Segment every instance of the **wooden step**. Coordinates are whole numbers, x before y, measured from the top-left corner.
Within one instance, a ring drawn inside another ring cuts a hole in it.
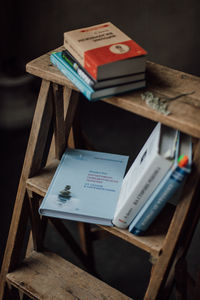
[[[45,196],[48,188],[55,172],[58,165],[60,161],[56,159],[55,159],[44,168],[35,176],[31,178],[30,178],[26,181],[26,185],[27,189],[43,197]]]
[[[164,209],[156,220],[145,234],[144,236],[136,236],[130,233],[126,230],[115,227],[101,226],[100,227],[109,232],[140,248],[149,253],[154,257],[159,256],[162,250],[163,245],[164,241],[174,210],[172,206],[166,206],[166,208]],[[34,192],[43,197],[45,196],[46,192],[54,174],[59,162],[58,160],[54,160],[48,166],[41,170],[39,174],[27,180],[27,189]]]
[[[147,61],[146,66],[147,90],[152,92],[156,96],[163,99],[176,97],[182,95],[183,96],[178,98],[174,101],[169,101],[169,110],[171,114],[166,116],[155,110],[149,108],[141,97],[141,93],[146,90],[135,91],[109,98],[102,99],[106,102],[110,104],[137,114],[155,121],[159,121],[164,124],[180,130],[195,137],[200,138],[200,120],[199,116],[200,98],[200,78],[192,75],[188,74],[151,62]],[[60,47],[35,59],[27,64],[26,67],[27,72],[58,84],[77,90],[77,88],[54,66],[50,62],[50,54],[54,51],[61,51],[64,47]],[[190,95],[184,96],[185,93],[190,93],[194,92]]]
[[[109,286],[109,285],[94,277],[54,253],[47,252],[41,253],[33,251],[29,257],[25,259],[21,266],[11,273],[7,273],[7,282],[19,290],[33,299],[58,300],[79,300],[102,300],[106,299],[113,300],[130,300],[130,298],[117,290]]]

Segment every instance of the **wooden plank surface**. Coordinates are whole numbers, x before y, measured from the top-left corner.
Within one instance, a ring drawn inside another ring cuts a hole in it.
[[[37,76],[41,78],[45,78],[50,81],[62,85],[67,86],[78,91],[78,89],[54,66],[52,64],[50,61],[50,54],[55,51],[59,51],[63,49],[63,47],[60,47],[56,49],[51,51],[37,58],[30,62],[26,65],[26,71],[31,74]]]
[[[200,110],[200,78],[195,76],[178,71],[148,61],[147,64],[147,87],[141,90],[128,93],[109,98],[102,99],[103,101],[148,118],[155,121],[159,121],[167,125],[178,129],[193,136],[200,138],[200,120],[199,116]],[[27,72],[40,77],[57,83],[62,85],[66,85],[76,90],[78,89],[54,66],[50,62],[49,57],[52,52],[56,50],[57,51],[64,48],[60,47],[32,61],[27,64]],[[175,97],[181,94],[193,92],[193,94],[188,96],[183,96],[169,103],[170,115],[166,116],[148,107],[141,97],[141,93],[145,91],[151,91],[156,96],[164,98],[167,97]]]
[[[55,159],[39,172],[38,175],[35,176],[31,178],[27,179],[26,183],[27,189],[43,197],[45,196],[48,188],[52,179],[56,169],[59,163],[59,159]]]
[[[53,300],[51,299],[63,300],[67,299],[72,300],[95,300],[93,299],[101,300],[105,299],[116,300],[129,300],[132,299],[94,277],[57,255],[49,252],[40,253],[36,252],[32,252],[30,256],[26,259],[18,269],[11,273],[7,274],[7,281],[14,286],[33,299],[38,299]]]
[[[121,229],[116,227],[100,226],[100,227],[114,235],[125,240],[126,241],[131,244],[138,247],[143,250],[151,254],[151,256],[155,258],[156,259],[161,255],[164,242],[174,211],[174,207],[171,205],[166,205],[166,206],[162,211],[143,236],[137,236],[131,233],[126,229]]]
[[[134,245],[135,245],[146,251],[155,257],[159,256],[162,249],[165,237],[173,212],[170,206],[165,209],[153,224],[144,236],[136,236],[128,232],[128,230],[121,229],[114,227],[101,226],[102,228],[118,237],[119,237]],[[51,181],[54,173],[57,167],[59,162],[58,160],[54,160],[53,162],[46,167],[40,171],[37,175],[27,180],[27,189],[36,193],[44,197]],[[159,221],[161,217],[162,222]]]
[[[159,65],[151,62],[147,62],[147,86],[144,91],[140,90],[135,92],[117,96],[110,99],[105,99],[106,102],[112,104],[129,111],[143,116],[150,119],[180,130],[195,137],[200,138],[200,116],[199,118],[200,110],[200,78]],[[163,99],[168,98],[172,98],[185,93],[194,93],[190,95],[181,97],[169,103],[168,109],[171,113],[170,115],[166,116],[148,107],[142,98],[141,93],[146,91],[150,91],[156,96]]]

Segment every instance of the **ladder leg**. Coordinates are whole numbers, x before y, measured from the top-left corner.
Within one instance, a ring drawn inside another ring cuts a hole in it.
[[[191,229],[188,219],[190,221],[191,210],[196,210],[198,206],[198,197],[197,197],[199,181],[200,171],[200,159],[199,155],[200,151],[200,141],[199,141],[195,148],[194,157],[194,166],[193,170],[186,183],[183,191],[184,193],[181,200],[178,204],[171,223],[166,237],[162,252],[158,260],[153,269],[149,284],[144,298],[146,300],[162,299],[160,295],[162,290],[166,282],[169,272],[177,253],[178,247],[180,244],[181,239],[185,239],[184,238],[185,229],[189,237],[193,232],[193,225]],[[188,243],[184,245],[184,252],[188,244]],[[188,224],[187,229],[185,226],[185,224]],[[192,185],[193,189],[190,189]],[[199,215],[197,210],[197,214]]]
[[[21,249],[21,241],[24,237],[27,220],[28,216],[27,210],[28,203],[26,195],[26,182],[27,178],[35,173],[41,166],[44,161],[44,159],[46,148],[46,144],[49,133],[49,130],[52,119],[52,100],[48,97],[49,93],[50,82],[43,80],[42,83],[34,116],[30,135],[21,176],[18,190],[13,213],[7,244],[3,261],[0,282],[0,299],[3,299],[4,290],[6,278],[6,274],[15,267],[18,262]]]
[[[53,116],[54,122],[54,134],[50,151],[48,158],[48,161],[50,161],[54,158],[60,159],[68,144],[74,147],[74,143],[68,140],[73,140],[71,133],[72,127],[77,110],[79,102],[79,93],[70,89],[66,86],[63,87],[53,83],[53,102],[54,112]]]
[[[181,259],[177,262],[175,270],[175,274],[176,292],[176,300],[187,300],[187,264],[185,259]]]
[[[79,222],[78,225],[79,232],[81,245],[82,250],[86,257],[88,262],[88,264],[90,271],[92,274],[97,276],[97,272],[96,272],[94,255],[93,246],[93,237],[90,224]]]
[[[54,128],[55,148],[55,158],[60,159],[66,147],[67,141],[66,136],[65,138],[64,121],[64,110],[63,91],[63,87],[56,85],[58,84],[52,83],[53,88],[53,92],[54,98],[53,96],[54,116]],[[70,101],[70,97],[71,95],[70,90],[68,94],[69,96],[68,101]]]
[[[19,300],[23,299],[21,295],[20,294],[20,293],[16,288],[9,284],[6,284],[4,298],[6,300]]]
[[[5,300],[30,300],[30,298],[22,292],[13,286],[9,284],[6,286],[8,286],[8,290],[6,295]]]
[[[43,249],[43,242],[46,230],[47,220],[47,218],[45,218],[42,216],[40,216],[38,212],[41,198],[37,195],[29,191],[28,194],[29,194],[30,214],[31,227],[32,231],[33,249],[37,251],[42,251]]]

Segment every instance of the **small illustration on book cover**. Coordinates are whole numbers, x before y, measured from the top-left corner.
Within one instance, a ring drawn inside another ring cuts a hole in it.
[[[68,200],[70,200],[71,196],[71,190],[70,192],[71,187],[70,185],[66,185],[63,190],[60,191],[58,195],[58,197],[59,201],[63,203],[67,201]]]

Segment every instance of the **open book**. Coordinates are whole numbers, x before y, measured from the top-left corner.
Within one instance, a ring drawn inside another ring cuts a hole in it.
[[[125,176],[124,176],[129,156],[76,149],[67,149],[63,156],[50,185],[46,195],[39,209],[40,214],[55,217],[80,221],[111,226],[116,225],[116,226],[126,228],[131,222],[133,218],[168,171],[173,164],[177,135],[177,131],[173,129],[158,123]]]

